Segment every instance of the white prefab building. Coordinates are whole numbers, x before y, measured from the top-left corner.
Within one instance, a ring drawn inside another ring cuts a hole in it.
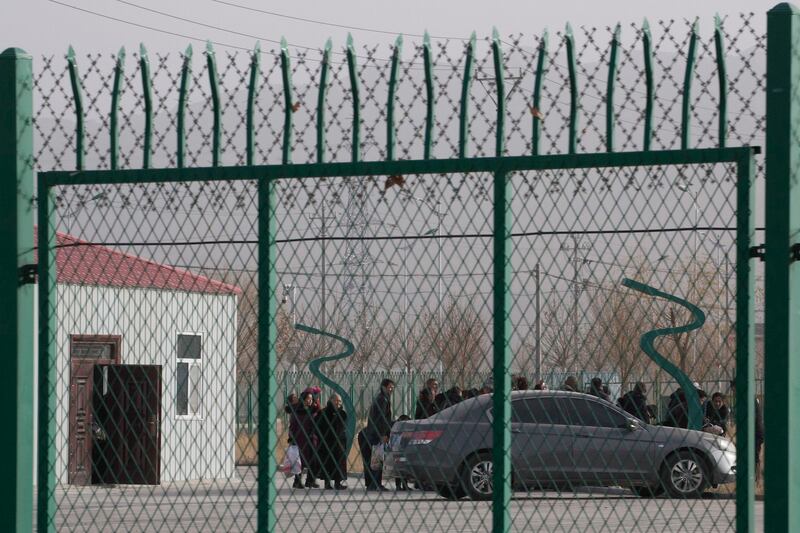
[[[56,354],[55,475],[58,483],[76,484],[107,483],[155,484],[183,480],[226,478],[234,475],[237,300],[241,290],[234,286],[97,245],[90,245],[63,234],[57,235]]]

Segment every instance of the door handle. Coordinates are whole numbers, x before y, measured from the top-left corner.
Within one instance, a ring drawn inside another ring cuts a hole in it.
[[[586,434],[576,434],[577,437],[590,438],[592,437],[592,435]]]
[[[518,434],[523,432],[519,429],[511,429],[511,433],[514,433]]]

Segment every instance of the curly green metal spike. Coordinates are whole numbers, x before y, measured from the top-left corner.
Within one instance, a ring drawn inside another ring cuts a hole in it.
[[[146,169],[150,168],[151,164],[153,121],[153,97],[149,58],[145,45],[140,43],[140,66],[143,95],[145,123],[144,129],[143,150],[143,157],[142,168]]]
[[[114,78],[112,88],[112,101],[110,113],[110,165],[112,170],[117,170],[118,166],[119,140],[119,128],[118,124],[119,106],[119,102],[122,90],[122,82],[124,75],[124,68],[126,52],[124,47],[121,47],[117,55],[114,71]]]
[[[76,143],[75,147],[76,163],[76,170],[83,170],[84,166],[84,128],[83,101],[81,80],[78,71],[76,55],[71,44],[68,49],[67,60],[69,73],[73,96],[73,101],[75,106],[76,122],[75,133]]]
[[[688,429],[700,430],[702,426],[703,415],[698,393],[693,384],[692,380],[680,369],[661,355],[654,347],[654,340],[660,336],[684,333],[701,328],[705,322],[705,314],[700,308],[679,297],[665,293],[645,284],[624,277],[621,283],[624,286],[654,297],[660,297],[676,303],[690,311],[693,318],[692,322],[682,326],[656,329],[643,334],[640,340],[640,347],[652,360],[672,376],[677,381],[684,392],[688,403]]]
[[[355,427],[356,423],[355,414],[355,408],[351,396],[346,392],[342,386],[333,381],[320,371],[320,366],[324,363],[339,360],[349,357],[354,353],[355,349],[354,345],[348,340],[337,335],[309,326],[297,323],[295,327],[298,331],[325,336],[341,342],[345,345],[345,351],[332,355],[317,358],[309,362],[309,368],[312,374],[342,397],[343,404],[347,413],[346,429],[347,445],[346,450],[350,450],[355,436]]]

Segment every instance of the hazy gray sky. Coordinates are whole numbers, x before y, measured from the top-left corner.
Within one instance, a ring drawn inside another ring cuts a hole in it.
[[[550,2],[535,1],[411,0],[402,1],[373,0],[367,1],[351,0],[291,2],[269,2],[259,0],[6,0],[0,24],[1,49],[15,45],[35,54],[62,54],[70,43],[82,52],[116,51],[122,45],[133,51],[143,41],[151,51],[163,52],[183,49],[189,43],[211,38],[221,50],[226,45],[251,49],[259,37],[265,49],[274,46],[268,39],[278,40],[284,35],[290,44],[320,48],[327,37],[332,37],[337,48],[343,44],[349,30],[358,43],[391,43],[394,33],[421,34],[426,28],[433,36],[466,37],[473,29],[481,36],[489,35],[493,25],[504,35],[519,33],[537,35],[546,27],[552,31],[562,28],[568,20],[574,27],[585,26],[605,27],[620,21],[625,25],[647,17],[651,20],[700,17],[702,33],[711,32],[715,12],[722,15],[755,12],[752,22],[757,28],[765,27],[766,11],[777,3],[773,0],[561,0]],[[293,19],[287,16],[362,28],[353,30]],[[237,5],[275,13],[271,14],[243,9]],[[391,33],[382,34],[365,28]]]

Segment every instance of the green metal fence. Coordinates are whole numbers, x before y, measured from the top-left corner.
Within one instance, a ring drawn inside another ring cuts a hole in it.
[[[758,150],[765,122],[756,102],[762,90],[763,35],[747,50],[734,43],[753,32],[746,15],[727,36],[719,19],[708,42],[693,23],[685,34],[662,22],[655,41],[646,23],[625,46],[620,28],[610,29],[607,47],[594,30],[540,37],[532,54],[519,38],[464,41],[464,56],[426,37],[410,59],[403,59],[401,38],[384,61],[371,50],[359,57],[351,40],[339,57],[329,43],[319,55],[277,50],[274,69],[261,69],[261,51],[219,63],[210,45],[201,72],[193,71],[191,47],[174,70],[161,55],[153,67],[143,46],[136,74],[125,74],[125,50],[116,55],[107,94],[102,56],[91,56],[83,73],[72,49],[62,70],[51,57],[32,79],[29,58],[8,51],[2,57],[3,125],[4,150],[14,147],[4,174],[16,176],[13,229],[18,282],[4,290],[16,300],[19,325],[4,333],[18,354],[7,369],[15,414],[15,496],[5,504],[16,529],[56,530],[211,530],[374,529],[390,520],[395,528],[509,531],[528,527],[630,529],[629,519],[644,527],[753,531],[759,412],[767,402],[766,434],[795,436],[790,357],[791,266],[769,259],[781,245],[766,245],[767,266],[785,285],[767,286],[766,366],[790,381],[756,405],[754,318],[761,305],[755,280]],[[768,102],[777,140],[791,139],[789,91],[795,12],[780,6],[771,12],[769,38],[785,44],[768,59],[776,89]],[[792,447],[777,439],[767,480],[769,531],[797,522],[788,505],[798,485],[791,467]],[[606,402],[602,386],[618,383],[623,394],[636,382],[680,385],[654,420],[625,403]],[[308,365],[323,390],[320,407],[287,405],[287,370]],[[237,384],[254,383],[259,424],[241,440]],[[735,413],[700,401],[697,388],[734,377]],[[384,385],[364,418],[357,398],[377,385],[347,387],[356,374],[404,376]],[[38,257],[38,356],[31,370],[30,289],[34,249]],[[31,510],[28,446],[33,415],[31,372],[38,382],[35,440],[36,506]],[[423,420],[395,421],[397,414],[417,407],[413,394],[442,412]],[[427,394],[410,369],[438,379],[455,396]],[[766,217],[777,235],[791,236],[788,206]],[[566,390],[524,393],[520,375]],[[33,129],[39,137],[37,195],[32,199]],[[793,160],[768,153],[769,171],[780,176]],[[236,466],[241,449],[250,450],[257,467]],[[305,480],[294,474],[292,442],[298,448]],[[315,477],[337,485],[347,477],[347,488],[317,490]],[[792,179],[770,196],[792,199]],[[602,378],[589,395],[578,393],[590,377]],[[29,98],[35,84],[43,102],[34,111]],[[38,222],[36,246],[31,240],[34,205]],[[346,418],[336,408],[334,390],[341,396]],[[68,105],[76,112],[74,123],[63,115]],[[369,461],[385,449],[382,465]]]

